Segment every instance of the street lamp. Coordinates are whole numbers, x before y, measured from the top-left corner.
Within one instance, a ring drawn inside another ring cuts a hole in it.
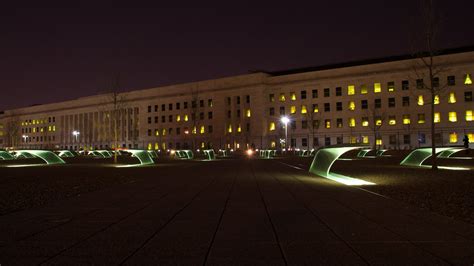
[[[80,132],[75,130],[71,133],[75,136],[75,141],[77,142],[78,141],[78,137],[80,134]]]
[[[287,143],[288,131],[288,124],[290,121],[290,120],[287,116],[283,116],[283,118],[282,116],[280,120],[285,126],[285,149],[288,150],[287,145],[288,141]]]
[[[28,136],[26,135],[22,135],[22,136],[24,143],[25,148],[26,146],[26,144]]]

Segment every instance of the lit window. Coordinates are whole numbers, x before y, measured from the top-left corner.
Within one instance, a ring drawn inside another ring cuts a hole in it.
[[[319,112],[318,105],[319,104],[313,104],[313,112],[315,113]]]
[[[184,115],[184,121],[188,121],[188,115]]]
[[[286,101],[285,94],[284,93],[280,93],[279,100],[281,102],[282,102]]]
[[[157,129],[155,129],[155,136],[159,136],[159,130]]]
[[[352,144],[356,144],[357,142],[357,137],[355,136],[351,136],[350,139],[350,143]]]
[[[181,121],[181,116],[179,115],[176,116],[176,120],[177,122]]]
[[[434,104],[436,105],[440,103],[440,100],[439,95],[435,95],[434,98]]]
[[[381,83],[374,83],[374,93],[380,93],[381,91]]]
[[[247,109],[246,113],[246,117],[250,118],[251,116],[251,110],[249,109]]]
[[[376,139],[376,145],[382,145],[382,139]]]
[[[296,112],[296,106],[291,106],[290,111],[291,114],[295,114]]]
[[[355,102],[354,101],[350,101],[349,104],[348,109],[352,111],[356,110],[355,109]]]
[[[200,134],[204,134],[205,132],[205,126],[201,126],[200,129]]]
[[[395,116],[389,116],[389,125],[396,125],[396,120]]]
[[[307,109],[306,105],[302,105],[301,108],[301,114],[306,114],[307,113]]]
[[[232,133],[232,126],[230,123],[228,126],[227,132],[228,130],[228,133]],[[274,127],[274,122],[273,124],[273,129]]]
[[[471,85],[472,83],[472,82],[471,78],[469,74],[466,74],[465,77],[464,84],[467,85]]]
[[[291,92],[290,94],[291,96],[291,100],[294,101],[296,100],[296,96],[295,92]]]
[[[237,128],[237,132],[239,132],[240,134],[241,130],[241,125],[239,124]]]
[[[452,103],[456,103],[456,99],[455,94],[454,92],[450,92],[449,99],[449,101],[447,102]]]
[[[326,119],[325,122],[325,128],[329,129],[330,127],[331,129],[331,120],[330,119]]]
[[[474,143],[474,134],[473,133],[469,133],[467,134],[466,134],[469,140],[469,143]]]
[[[452,133],[450,133],[449,136],[450,143],[457,143],[458,139],[458,137],[456,133],[454,132]]]
[[[353,85],[349,85],[348,88],[348,95],[354,95],[355,93],[355,86]]]
[[[55,132],[56,130],[56,126],[54,124],[52,127],[52,131]]]
[[[367,117],[363,117],[362,120],[362,126],[364,127],[368,127],[369,125],[369,121]]]
[[[392,81],[387,83],[387,88],[389,92],[394,92],[395,90],[395,83]]]
[[[419,114],[418,115],[418,124],[424,124],[425,122],[425,114],[421,113]]]
[[[275,141],[271,141],[271,147],[274,148],[276,147],[276,142]]]
[[[362,136],[362,143],[364,144],[368,144],[369,142],[369,137],[367,136]]]
[[[403,124],[407,125],[411,123],[410,116],[409,114],[404,114],[403,117]]]
[[[152,148],[152,143],[148,143],[147,148],[149,150],[153,149]]]
[[[380,117],[376,117],[375,120],[375,125],[377,126],[381,126],[382,124],[382,119]]]
[[[367,94],[368,93],[367,86],[368,85],[361,85],[361,94]]]
[[[349,127],[355,127],[356,122],[355,119],[356,118],[349,118]]]
[[[420,106],[424,105],[424,102],[423,95],[419,95],[418,98],[418,102],[417,102],[419,106],[420,104]]]
[[[36,128],[33,127],[32,132],[35,133],[36,132]]]
[[[437,113],[434,113],[434,123],[439,123],[441,121],[440,117],[440,113],[439,112],[435,112]]]
[[[465,120],[468,121],[473,121],[473,111],[471,110],[466,110]]]
[[[455,112],[449,112],[449,121],[452,122],[457,122],[457,113]]]
[[[276,130],[275,129],[275,123],[274,122],[270,122],[269,130],[272,131]]]
[[[48,126],[48,131],[51,132],[52,131],[52,127],[50,126]]]
[[[159,149],[159,144],[157,143],[154,144],[154,149],[157,150]]]
[[[162,136],[165,136],[166,134],[166,129],[162,129]]]

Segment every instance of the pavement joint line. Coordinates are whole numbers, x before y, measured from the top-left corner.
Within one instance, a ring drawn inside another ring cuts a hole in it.
[[[210,255],[216,237],[219,229],[222,223],[223,218],[226,210],[227,208],[228,203],[233,192],[236,181],[238,174],[238,172],[236,171],[234,176],[232,184],[227,197],[222,211],[217,224],[216,229],[212,237],[211,242],[207,251],[206,254],[203,264],[204,265],[206,265]]]
[[[140,250],[144,247],[154,238],[168,225],[182,212],[189,206],[190,206],[193,201],[204,191],[214,183],[216,182],[217,178],[217,176],[213,176],[215,177],[204,186],[192,197],[188,203],[187,203],[170,217],[167,221],[163,224],[153,233],[137,248],[130,254],[123,259],[119,264],[119,265],[123,265],[130,259]]]
[[[292,168],[304,171],[304,169],[290,164],[279,161],[277,162],[284,165],[285,165]]]
[[[451,265],[452,263],[450,262],[446,259],[428,250],[423,247],[418,245],[413,241],[392,230],[384,225],[377,222],[368,217],[355,209],[350,207],[338,200],[333,197],[327,197],[338,203],[362,217],[375,224],[392,233],[409,242],[414,246],[427,253],[441,260],[446,263]],[[304,185],[307,186],[305,183],[298,178],[293,175],[294,174],[289,174],[290,176]],[[309,186],[310,190],[315,190],[310,186]],[[410,218],[411,216],[406,215]]]
[[[288,265],[288,261],[285,253],[282,246],[277,233],[276,228],[273,222],[269,212],[268,207],[266,203],[262,192],[259,184],[257,180],[253,163],[250,162],[250,169],[257,187],[257,189],[260,195],[261,200],[264,206],[265,211],[271,225],[273,234],[276,241],[280,250],[281,255],[285,265]]]
[[[291,196],[295,202],[298,202],[303,205],[304,208],[315,218],[320,222],[338,239],[343,243],[358,257],[362,260],[365,264],[370,265],[370,264],[357,250],[348,243],[350,242],[347,241],[334,231],[316,212],[316,211],[311,208],[303,201],[298,199],[294,193],[286,186],[282,184],[281,180],[273,176],[272,176]],[[294,179],[293,175],[289,175],[293,178]],[[286,163],[281,163],[284,164]]]
[[[124,216],[118,220],[105,226],[102,228],[92,233],[88,236],[85,238],[78,241],[72,245],[68,246],[52,256],[41,262],[39,265],[43,265],[48,262],[59,256],[68,250],[75,247],[88,240],[92,238],[98,234],[117,224],[126,219],[150,206],[154,202],[148,202],[142,207]],[[168,193],[164,193],[158,200],[160,200],[168,195]]]

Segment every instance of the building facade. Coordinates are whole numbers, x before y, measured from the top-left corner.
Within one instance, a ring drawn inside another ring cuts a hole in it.
[[[119,147],[163,150],[194,148],[236,149],[257,148],[285,148],[285,125],[281,121],[281,116],[287,116],[291,121],[286,125],[288,141],[287,148],[310,149],[334,144],[359,143],[393,149],[406,149],[431,145],[433,139],[440,145],[461,145],[465,134],[474,142],[474,128],[473,115],[474,109],[472,76],[474,72],[474,51],[452,50],[436,57],[437,74],[433,84],[439,91],[433,101],[427,88],[429,78],[419,59],[399,57],[311,68],[272,72],[262,72],[211,80],[188,83],[116,94],[112,93],[81,98],[75,100],[8,110],[0,113],[0,147],[8,148],[77,149],[103,149]],[[432,137],[430,131],[430,104],[435,104],[436,134]]]

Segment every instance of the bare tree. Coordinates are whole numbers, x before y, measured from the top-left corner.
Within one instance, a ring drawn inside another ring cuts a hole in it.
[[[10,118],[6,121],[5,128],[5,138],[7,142],[6,144],[8,147],[12,147],[14,148],[18,146],[20,138],[21,138],[20,133],[20,121],[19,116],[12,112],[10,114]]]

